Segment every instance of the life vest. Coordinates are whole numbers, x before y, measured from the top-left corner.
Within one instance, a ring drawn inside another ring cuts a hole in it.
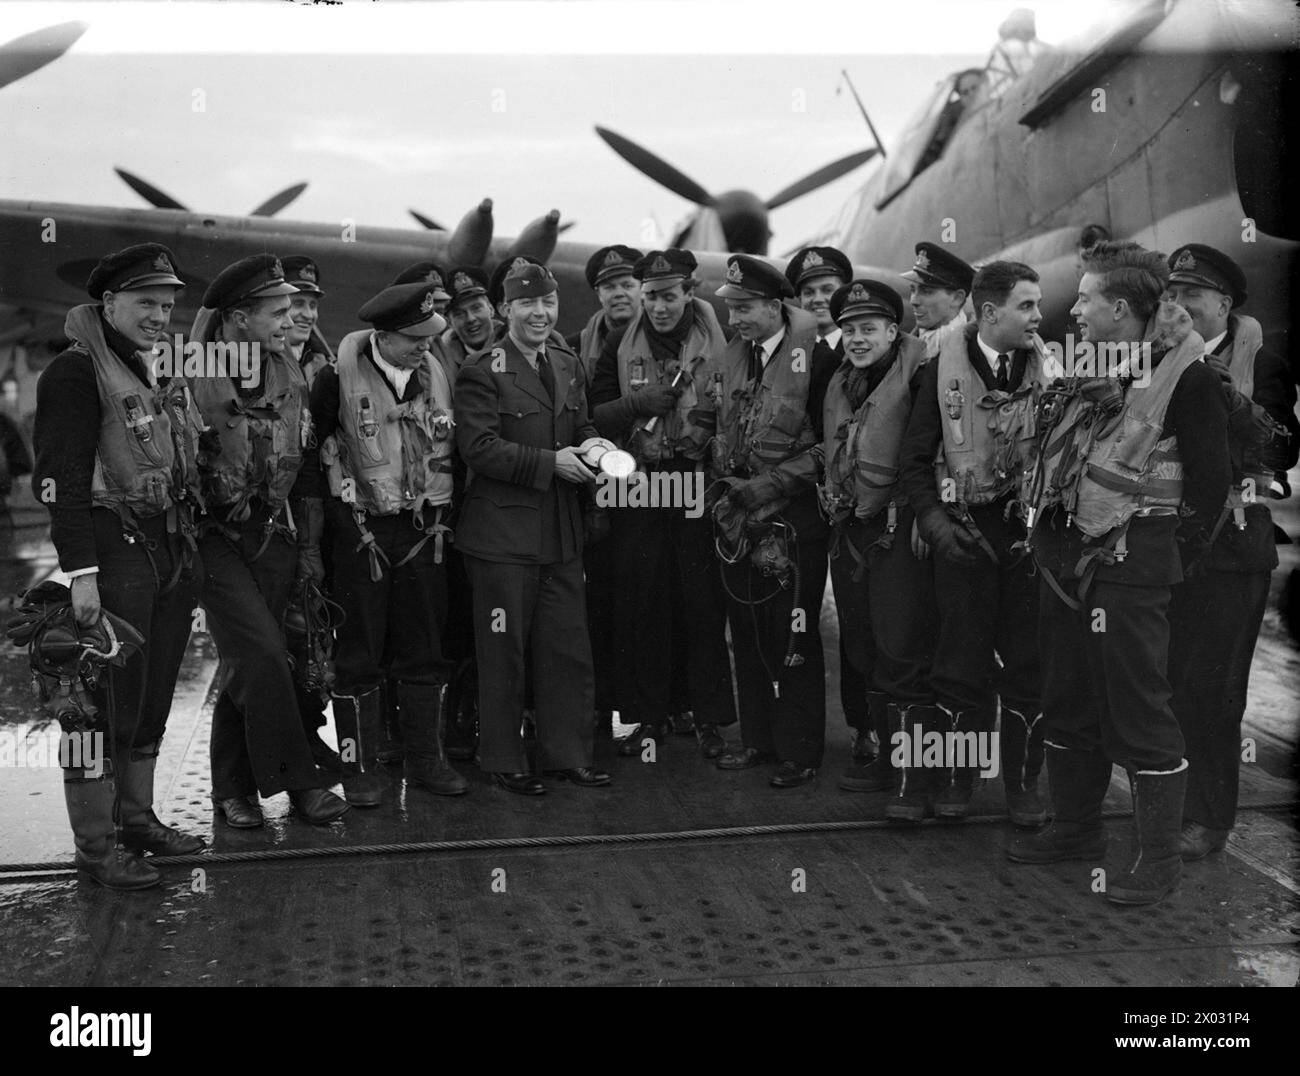
[[[748,373],[751,344],[739,336],[734,337],[724,350],[720,370],[715,370],[714,381],[718,412],[718,430],[728,457],[717,469],[728,475],[759,476],[815,444],[816,438],[806,412],[813,353],[818,331],[815,317],[785,301],[785,333],[751,392]]]
[[[411,376],[419,379],[420,393],[413,399],[396,403],[391,386],[366,353],[370,329],[350,333],[339,346],[337,361],[340,399],[339,430],[328,439],[334,447],[321,450],[325,460],[337,461],[330,471],[331,492],[371,515],[388,516],[410,508],[417,514],[417,527],[425,506],[450,505],[453,492],[452,455],[454,446],[451,386],[441,362],[430,353]],[[351,479],[351,487],[345,486],[343,479]]]
[[[307,381],[298,361],[289,353],[278,355],[264,351],[260,353],[262,388],[258,397],[242,398],[230,376],[196,378],[191,389],[204,420],[220,437],[220,453],[199,460],[204,494],[208,507],[230,508],[229,518],[245,521],[251,513],[251,502],[255,497],[274,512],[285,502],[302,465],[303,448],[310,431]],[[193,338],[203,343],[221,338],[219,319],[197,319]]]
[[[653,384],[671,385],[680,371],[684,371],[678,384],[683,390],[672,411],[654,420],[654,430],[646,430],[651,420],[638,420],[626,442],[640,461],[656,462],[680,453],[694,460],[701,460],[714,429],[699,422],[701,407],[711,410],[714,404],[706,395],[713,372],[717,370],[727,343],[715,313],[709,303],[692,297],[693,320],[677,358],[666,363],[660,362],[649,343],[644,309],[639,309],[620,340],[618,351],[618,374],[621,395],[626,396],[637,389]]]
[[[903,435],[911,412],[910,379],[927,362],[924,345],[912,335],[900,334],[895,342],[896,356],[893,364],[856,412],[851,411],[844,385],[853,368],[847,358],[830,380],[823,408],[825,477],[822,502],[846,513],[849,509],[859,519],[870,520],[895,499]]]
[[[1059,421],[1049,434],[1039,465],[1042,471],[1037,509],[1062,504],[1081,532],[1093,538],[1102,538],[1137,515],[1177,514],[1183,498],[1183,470],[1176,436],[1161,437],[1169,402],[1182,373],[1203,355],[1204,341],[1192,331],[1190,317],[1181,308],[1162,302],[1143,337],[1148,342],[1162,337],[1173,346],[1151,373],[1147,386],[1126,382],[1122,409],[1109,418],[1088,398],[1077,391],[1064,406]]]
[[[579,337],[578,357],[585,372],[588,384],[593,380],[597,363],[609,330],[605,324],[603,310],[600,310],[590,317],[580,332]]]
[[[309,394],[320,371],[329,366],[333,366],[333,362],[329,354],[311,347],[312,340],[310,340],[303,346],[307,349],[306,361],[299,361],[299,367],[304,377]]]
[[[96,377],[101,417],[91,489],[93,505],[118,512],[129,511],[140,519],[160,515],[181,501],[198,498],[197,440],[203,425],[184,377],[174,377],[152,389],[142,383],[110,348],[104,336],[99,305],[86,304],[72,309],[65,320],[65,335],[74,342],[73,349],[89,355]]]
[[[1047,379],[1044,369],[1044,346],[1036,336],[1019,388],[1013,391],[986,388],[971,362],[967,349],[977,332],[977,325],[968,323],[962,331],[945,334],[938,352],[937,382],[942,432],[942,452],[935,469],[941,499],[966,507],[992,503],[1012,491],[1022,498],[1027,494],[1033,466],[1037,429],[1034,411]]]
[[[1253,402],[1255,359],[1263,344],[1262,330],[1257,320],[1248,316],[1233,314],[1230,318],[1232,350],[1227,356],[1205,354],[1206,363],[1229,377],[1233,389],[1243,398],[1231,401],[1230,411],[1229,436],[1235,442],[1233,456],[1240,460],[1229,495],[1227,510],[1239,513],[1248,504],[1259,503],[1265,498],[1273,480],[1273,470],[1259,458],[1258,445],[1262,425],[1264,438],[1269,436],[1268,429],[1276,424],[1261,406]]]

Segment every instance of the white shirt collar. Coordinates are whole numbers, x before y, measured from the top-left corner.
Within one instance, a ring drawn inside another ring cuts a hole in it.
[[[1227,335],[1227,331],[1225,330],[1212,339],[1205,342],[1205,355],[1212,355]]]
[[[785,335],[785,326],[784,325],[773,335],[761,343],[762,353],[762,360],[764,369]]]
[[[992,371],[996,374],[998,365],[999,358],[1003,353],[996,350],[986,343],[981,336],[977,332],[976,339],[981,351],[986,358]]]
[[[388,362],[381,354],[377,334],[373,331],[370,338],[372,354],[378,367],[392,385],[399,400],[404,396],[408,381],[413,370],[400,368]]]
[[[827,346],[833,350],[838,344],[842,335],[842,331],[838,326],[824,335],[821,339]]]

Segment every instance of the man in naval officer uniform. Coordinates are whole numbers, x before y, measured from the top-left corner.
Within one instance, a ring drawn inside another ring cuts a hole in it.
[[[607,534],[587,543],[584,552],[588,620],[595,674],[595,702],[599,731],[608,732],[613,711],[618,709],[624,725],[636,720],[623,712],[628,701],[619,699],[615,679],[619,670],[615,636],[622,629],[616,619],[617,591],[626,584],[616,578],[615,555],[616,535]],[[566,339],[581,360],[589,388],[594,384],[596,364],[610,335],[625,328],[640,309],[640,284],[632,271],[642,252],[625,245],[600,247],[588,260],[585,269],[586,280],[601,305],[579,332]]]
[[[324,298],[319,267],[311,257],[293,254],[281,259],[286,281],[298,290],[290,296],[290,317],[292,324],[288,334],[288,349],[302,371],[309,393],[319,371],[333,364],[333,356],[317,329],[320,303]],[[302,542],[319,527],[327,526],[323,511],[324,479],[316,467],[302,469],[290,500],[290,508]],[[318,731],[326,724],[324,692],[305,688],[301,682],[302,669],[295,667],[294,672],[300,708],[316,764],[334,775],[341,773],[337,754],[321,740]],[[330,543],[328,539],[320,546],[319,561],[312,556],[311,547],[300,545],[297,573],[298,580],[309,578],[328,592],[332,582],[330,567]],[[314,430],[307,437],[314,442]]]
[[[1215,522],[1212,546],[1200,566],[1173,589],[1170,607],[1169,679],[1173,694],[1170,704],[1183,730],[1189,769],[1180,848],[1183,859],[1194,860],[1222,849],[1235,822],[1241,753],[1240,726],[1246,704],[1251,661],[1266,607],[1272,570],[1279,565],[1268,501],[1274,471],[1294,467],[1300,447],[1300,424],[1295,417],[1296,389],[1282,360],[1263,348],[1259,321],[1239,312],[1248,299],[1246,276],[1227,254],[1195,242],[1179,248],[1169,255],[1170,278],[1167,298],[1186,309],[1206,348],[1206,362],[1221,373],[1241,396],[1233,413],[1239,416],[1244,436],[1230,437],[1233,469],[1232,491]],[[1254,431],[1247,399],[1264,409],[1277,427],[1264,452],[1244,442]]]
[[[1033,827],[1045,822],[1045,808],[1035,789],[1042,757],[1034,571],[1027,547],[1023,503],[1036,440],[1035,408],[1047,380],[1042,343],[1036,335],[1041,295],[1036,271],[1020,262],[994,262],[980,269],[973,283],[978,320],[941,337],[938,355],[926,366],[904,440],[902,482],[917,517],[920,536],[933,547],[940,630],[930,681],[937,698],[935,725],[921,732],[956,733],[967,757],[945,759],[941,769],[906,767],[902,793],[887,810],[891,818],[915,822],[933,812],[941,818],[964,818],[980,769],[969,755],[981,736],[990,741],[1000,704],[1000,766],[1013,823]]]
[[[1163,257],[1130,242],[1102,241],[1085,253],[1077,300],[1071,311],[1089,344],[1129,344],[1129,362],[1064,383],[1062,403],[1041,419],[1048,429],[1032,486],[1036,516],[1032,539],[1040,574],[1040,623],[1046,756],[1055,818],[1045,832],[1015,839],[1006,852],[1013,862],[1042,863],[1073,859],[1099,860],[1106,849],[1101,813],[1114,762],[1128,770],[1134,800],[1135,856],[1125,869],[1107,871],[1106,898],[1118,904],[1152,904],[1175,889],[1181,874],[1179,841],[1187,779],[1183,734],[1171,708],[1168,670],[1170,592],[1207,552],[1213,526],[1228,496],[1231,474],[1227,432],[1227,404],[1218,372],[1203,361],[1204,343],[1183,308],[1160,300],[1170,273]],[[1136,343],[1149,344],[1149,377],[1140,376],[1146,361],[1131,354]]]
[[[452,666],[442,651],[447,611],[445,548],[451,536],[449,518],[455,493],[453,391],[445,365],[430,349],[447,324],[436,312],[437,284],[420,282],[388,286],[359,309],[358,318],[372,327],[349,334],[339,345],[336,370],[323,370],[312,391],[312,415],[331,494],[328,510],[333,514],[335,597],[346,614],[338,633],[333,707],[344,768],[343,788],[350,804],[378,807],[386,797],[387,783],[377,766],[382,720],[380,678],[387,676],[398,710],[406,782],[438,795],[463,795],[469,786],[448,762],[444,740]]]
[[[729,658],[725,639],[726,609],[718,575],[710,520],[703,513],[704,474],[710,440],[716,428],[716,407],[711,393],[727,341],[711,305],[694,296],[696,259],[689,251],[674,248],[642,255],[632,269],[640,290],[638,311],[629,324],[614,329],[606,338],[589,396],[597,429],[632,453],[648,482],[664,481],[653,476],[681,476],[681,491],[698,490],[698,516],[691,518],[684,503],[612,508],[617,642],[616,668],[623,676],[624,721],[640,726],[619,748],[623,755],[640,755],[645,737],[662,741],[673,702],[671,695],[675,654],[684,655],[683,674],[694,709],[695,730],[704,758],[717,758],[726,747],[719,728],[736,722]]]
[[[823,510],[831,523],[829,565],[842,642],[847,658],[870,690],[871,715],[881,748],[875,761],[856,759],[839,783],[846,791],[893,791],[897,781],[891,732],[926,723],[922,715],[934,711],[934,697],[929,682],[932,642],[933,573],[930,562],[912,544],[914,514],[898,481],[903,438],[926,363],[924,347],[916,338],[898,331],[904,305],[898,293],[882,282],[862,278],[833,292],[829,311],[843,331],[845,358],[833,376],[825,396],[823,432],[824,481],[819,489]]]
[[[824,665],[818,618],[826,581],[826,525],[818,510],[816,488],[820,469],[823,396],[837,360],[829,347],[817,343],[816,319],[789,302],[793,291],[781,272],[757,257],[732,255],[719,296],[726,300],[730,322],[736,332],[724,352],[716,392],[718,415],[711,471],[728,490],[715,506],[714,517],[722,531],[723,574],[736,667],[743,746],[719,757],[718,768],[731,771],[774,762],[773,788],[793,788],[813,780],[823,759],[825,723]]]
[[[850,282],[853,268],[846,255],[838,249],[827,246],[810,246],[797,251],[786,266],[785,274],[801,307],[817,318],[818,340],[832,349],[839,360],[844,358],[844,348],[841,330],[830,309],[831,299],[837,290]],[[872,734],[885,719],[881,707],[887,704],[887,699],[869,688],[868,680],[848,654],[842,630],[839,641],[839,685],[841,704],[846,723],[853,732],[853,766],[868,766],[874,753]],[[874,649],[869,632],[863,640],[863,654],[869,659]],[[879,713],[879,722],[873,719],[871,708],[873,704]]]
[[[61,569],[70,577],[72,609],[79,626],[98,625],[102,609],[119,616],[144,636],[147,645],[121,668],[110,669],[112,699],[104,683],[95,699],[105,758],[101,773],[65,768],[63,786],[79,871],[108,888],[133,889],[157,885],[161,874],[133,853],[188,854],[202,849],[204,841],[161,824],[153,810],[153,775],[198,594],[200,565],[193,551],[193,516],[199,492],[196,452],[201,422],[183,378],[156,374],[152,352],[167,327],[177,292],[185,286],[168,248],[152,243],[131,246],[100,259],[85,285],[93,303],[74,307],[67,316],[64,333],[73,343],[42,372],[37,388],[33,489],[50,491],[51,535]],[[121,848],[114,824],[115,794],[120,800]]]
[[[910,282],[909,303],[914,316],[916,334],[925,346],[928,359],[937,356],[940,344],[946,335],[960,330],[966,324],[965,305],[970,295],[975,272],[973,268],[941,244],[925,241],[915,244],[915,259],[912,268],[901,275]]]
[[[296,524],[286,503],[297,487],[309,423],[305,377],[288,347],[290,296],[296,293],[276,256],[264,253],[239,260],[220,272],[207,289],[190,340],[207,345],[226,344],[255,359],[250,378],[244,370],[208,370],[191,384],[197,406],[220,440],[220,451],[199,453],[205,506],[199,543],[204,569],[201,602],[228,677],[213,713],[211,752],[213,795],[218,814],[231,826],[253,828],[263,823],[257,797],[288,791],[295,811],[309,822],[325,824],[340,816],[348,806],[327,790],[328,781],[316,768],[298,707],[281,624],[298,561]]]

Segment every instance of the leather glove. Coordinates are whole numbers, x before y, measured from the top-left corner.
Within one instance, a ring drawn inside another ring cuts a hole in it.
[[[324,526],[324,507],[322,498],[300,498],[291,505],[298,532],[298,558],[296,576],[297,581],[310,580],[319,585],[325,582],[325,573],[320,550]]]
[[[943,509],[932,509],[919,519],[919,531],[932,548],[936,557],[955,565],[973,565],[982,553],[978,540],[965,526],[954,520]]]
[[[682,386],[652,385],[638,390],[630,396],[636,415],[644,417],[665,415],[675,409],[678,398],[682,395],[683,390]]]

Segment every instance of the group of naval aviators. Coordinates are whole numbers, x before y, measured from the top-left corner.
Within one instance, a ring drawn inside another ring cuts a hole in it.
[[[161,875],[142,854],[195,853],[204,842],[162,823],[152,808],[154,767],[196,606],[222,658],[212,730],[212,794],[218,819],[234,828],[262,825],[260,798],[287,791],[296,817],[319,825],[391,798],[396,759],[408,786],[450,796],[469,788],[448,757],[471,758],[509,793],[543,795],[546,776],[593,788],[611,780],[594,765],[594,740],[616,712],[634,728],[617,753],[633,757],[685,730],[721,771],[769,767],[775,789],[809,783],[823,763],[827,687],[818,622],[828,572],[840,630],[840,696],[854,746],[840,789],[884,795],[886,816],[901,822],[964,818],[984,764],[961,744],[996,743],[1017,864],[1102,858],[1102,810],[1115,763],[1129,772],[1134,804],[1135,854],[1106,887],[1112,902],[1153,904],[1178,884],[1182,862],[1222,849],[1234,822],[1246,681],[1276,557],[1266,496],[1275,473],[1296,462],[1295,387],[1246,313],[1246,280],[1230,256],[1197,243],[1164,255],[1106,240],[1084,251],[1074,318],[1086,342],[1149,344],[1146,377],[1129,366],[1061,379],[1039,335],[1041,290],[1033,267],[1002,260],[974,269],[942,244],[920,242],[908,273],[915,334],[903,332],[904,298],[829,246],[801,249],[783,273],[758,257],[730,256],[722,288],[729,326],[701,296],[690,251],[603,247],[586,267],[600,310],[567,342],[555,330],[561,300],[552,273],[531,258],[508,259],[489,277],[477,267],[412,266],[359,310],[360,327],[331,350],[316,331],[323,276],[312,258],[256,254],[225,268],[207,288],[190,340],[258,347],[253,375],[183,377],[155,361],[183,277],[166,247],[143,243],[102,258],[65,325],[70,344],[39,380],[35,436],[37,481],[54,480],[51,534],[81,625],[111,610],[146,637],[144,651],[113,673],[107,772],[64,771],[79,870],[113,889],[153,886]],[[338,604],[332,691],[311,691],[287,656],[283,622],[292,592],[311,584]],[[630,483],[679,474],[658,489],[705,489],[704,504],[601,500],[600,455],[617,447],[636,460]],[[453,683],[477,683],[477,730],[454,721]],[[1261,448],[1260,411],[1288,430]],[[319,737],[331,702],[339,754]],[[1051,811],[1038,790],[1046,760]]]

